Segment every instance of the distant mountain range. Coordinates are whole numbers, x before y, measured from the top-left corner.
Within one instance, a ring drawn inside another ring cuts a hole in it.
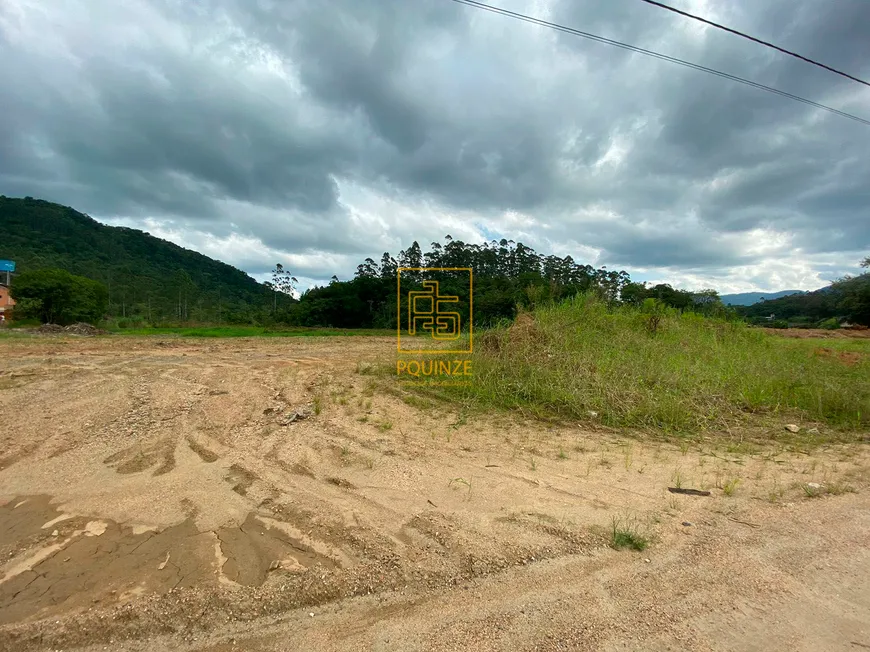
[[[749,306],[760,302],[762,299],[771,300],[791,295],[800,294],[806,294],[807,292],[800,290],[784,290],[776,292],[750,292],[721,295],[721,299],[724,304],[729,305]]]

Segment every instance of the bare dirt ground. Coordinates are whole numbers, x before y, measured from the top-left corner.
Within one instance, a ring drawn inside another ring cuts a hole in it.
[[[801,339],[811,339],[815,338],[824,339],[870,339],[870,329],[839,329],[835,330],[817,329],[806,329],[794,328],[784,329],[762,328],[765,332],[782,337],[796,338]]]
[[[870,460],[866,445],[832,446],[812,452],[740,443],[739,434],[721,433],[692,446],[637,440],[571,424],[549,425],[508,415],[468,414],[397,391],[390,380],[369,373],[369,363],[393,360],[392,338],[196,340],[108,337],[35,336],[0,340],[0,650],[196,650],[205,652],[303,650],[858,650],[870,648]],[[644,552],[608,547],[613,518],[652,539]],[[669,494],[669,485],[710,490],[710,497]]]

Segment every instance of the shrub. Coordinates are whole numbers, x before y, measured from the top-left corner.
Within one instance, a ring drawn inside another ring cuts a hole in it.
[[[61,269],[47,268],[25,272],[17,276],[10,289],[12,296],[16,301],[16,314],[22,318],[38,318],[43,323],[54,323],[65,325],[77,322],[99,322],[106,312],[108,301],[108,291],[103,284],[84,277],[74,275]]]

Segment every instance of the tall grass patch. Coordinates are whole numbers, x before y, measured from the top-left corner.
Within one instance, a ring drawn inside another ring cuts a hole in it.
[[[654,428],[672,432],[695,432],[729,426],[755,412],[817,421],[848,430],[870,425],[870,342],[859,340],[807,340],[778,338],[743,324],[675,311],[650,300],[643,306],[609,306],[591,295],[581,295],[564,302],[519,315],[515,323],[475,334],[472,383],[449,391],[465,400],[529,411],[534,414],[596,420],[613,427]]]

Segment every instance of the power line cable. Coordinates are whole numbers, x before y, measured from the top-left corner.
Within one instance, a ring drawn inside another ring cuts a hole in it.
[[[773,49],[852,80],[870,87],[870,83],[864,80],[802,55],[745,33],[718,23],[673,7],[655,0],[640,0],[651,5],[656,6],[731,33]]]
[[[869,125],[870,121],[860,117],[766,85],[674,57],[585,32],[580,30],[497,7],[473,0],[451,0],[457,3],[484,10],[585,38],[649,56],[728,79],[798,101],[823,110]]]

